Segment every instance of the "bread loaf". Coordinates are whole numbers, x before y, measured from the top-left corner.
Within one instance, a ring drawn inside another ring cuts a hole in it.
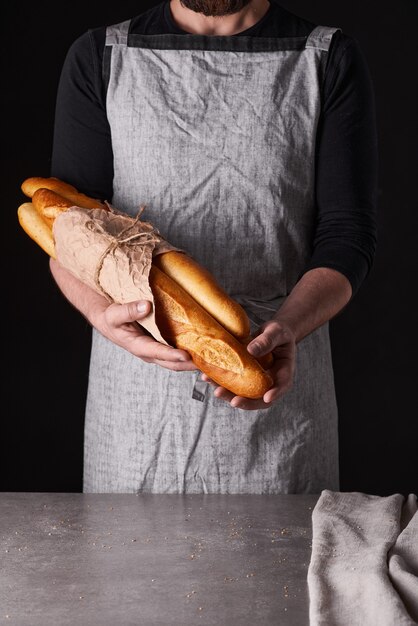
[[[186,292],[232,334],[241,340],[245,340],[250,334],[250,324],[244,309],[225,292],[215,280],[212,274],[184,252],[170,251],[165,253],[157,255],[153,258],[153,265],[162,270],[179,284]]]
[[[248,352],[243,344],[220,324],[202,307],[175,281],[153,264],[150,271],[149,282],[154,297],[156,322],[165,340],[176,347],[187,351],[198,368],[216,382],[236,395],[249,398],[260,398],[273,384],[272,378]]]
[[[210,273],[187,254],[173,251],[154,256],[149,275],[149,283],[154,297],[156,322],[162,336],[168,343],[189,353],[197,367],[216,382],[236,395],[251,398],[261,398],[274,382],[264,367],[270,367],[272,356],[268,355],[258,360],[247,352],[246,346],[251,339],[249,321],[244,309],[223,291]],[[28,178],[22,185],[22,189],[33,201],[22,204],[18,210],[19,222],[25,231],[46,253],[55,258],[52,226],[57,216],[73,205],[89,208],[109,208],[80,193],[72,187],[56,179]],[[82,198],[83,204],[75,203]],[[66,192],[66,196],[61,194],[62,189]]]
[[[29,237],[33,240],[51,257],[55,258],[55,248],[51,228],[45,221],[37,211],[31,201],[20,205],[17,212],[20,225]]]
[[[171,251],[154,256],[152,264],[162,270],[178,284],[199,304],[228,331],[240,341],[245,347],[253,339],[250,333],[250,322],[244,309],[223,290],[215,280],[212,274],[187,254],[175,251]],[[272,366],[273,360],[272,353],[256,358],[265,370]]]
[[[74,206],[72,202],[66,199],[62,196],[46,188],[38,188],[33,194],[32,199],[32,203],[34,207],[43,220],[52,228],[55,219],[58,215],[72,206]]]
[[[35,192],[41,188],[48,189],[55,192],[67,200],[71,202],[70,206],[78,206],[84,208],[106,208],[106,205],[98,199],[92,198],[80,192],[73,186],[61,180],[54,177],[31,177],[22,182],[21,188],[24,194],[29,197],[32,198]]]

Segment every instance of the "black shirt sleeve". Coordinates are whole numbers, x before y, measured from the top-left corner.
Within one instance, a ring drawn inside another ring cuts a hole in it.
[[[322,111],[317,135],[316,158],[316,186],[317,220],[312,255],[306,271],[318,267],[334,268],[344,274],[351,283],[354,295],[372,268],[376,247],[376,219],[378,160],[377,133],[373,85],[366,61],[355,39],[339,35],[338,39],[333,42],[325,78]]]
[[[55,115],[51,170],[50,175],[66,181],[88,195],[104,200],[111,201],[113,193],[112,189],[113,173],[113,156],[110,127],[107,119],[102,77],[101,60],[102,52],[97,50],[97,39],[91,30],[77,39],[69,49],[62,70],[58,88]],[[105,41],[103,32],[102,38],[103,46]]]
[[[377,137],[373,85],[366,61],[356,40],[341,33],[335,33],[329,53],[323,87],[321,116],[319,122],[316,147],[316,194],[317,216],[311,257],[304,271],[319,267],[333,268],[345,275],[351,284],[354,296],[372,267],[376,246],[377,159]],[[72,184],[85,194],[112,201],[113,157],[110,129],[107,118],[101,68],[106,29],[96,29],[86,33],[74,42],[68,53],[63,67],[57,95],[51,174]]]

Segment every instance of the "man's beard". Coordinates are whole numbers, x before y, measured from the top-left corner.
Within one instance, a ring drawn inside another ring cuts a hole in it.
[[[241,10],[251,2],[251,0],[180,0],[181,5],[195,12],[204,14],[206,16],[223,16],[233,14]]]

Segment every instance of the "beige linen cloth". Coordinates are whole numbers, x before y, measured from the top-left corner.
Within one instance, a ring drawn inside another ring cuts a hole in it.
[[[418,527],[417,496],[411,493],[406,497],[400,494],[383,497],[356,492],[337,492],[323,490],[312,514],[313,539],[311,558],[308,571],[308,584],[310,604],[310,626],[407,626],[418,624]]]

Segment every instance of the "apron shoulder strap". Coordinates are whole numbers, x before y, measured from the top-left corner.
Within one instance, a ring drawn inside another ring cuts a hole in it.
[[[130,24],[132,20],[126,20],[126,21],[113,25],[106,27],[106,46],[113,45],[125,45],[126,47],[127,42]]]
[[[304,48],[313,48],[328,52],[334,33],[341,30],[341,28],[336,27],[316,26],[312,31],[308,37]]]
[[[102,67],[102,91],[103,101],[106,101],[107,90],[110,78],[110,71],[112,46],[116,45],[125,46],[127,45],[129,31],[131,20],[127,20],[123,22],[106,27],[106,38],[103,52]]]

